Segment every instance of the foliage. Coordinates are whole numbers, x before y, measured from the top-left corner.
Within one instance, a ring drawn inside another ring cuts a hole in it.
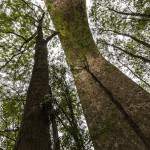
[[[50,18],[46,10],[35,3],[33,3],[29,0],[1,0],[0,3],[0,75],[0,123],[0,147],[4,149],[10,150],[13,148],[17,135],[18,130],[20,126],[21,118],[26,97],[26,93],[32,72],[34,52],[35,37],[34,35],[36,31],[38,21],[43,13],[46,12],[43,27],[45,38],[53,32],[53,26]],[[134,14],[141,14],[150,15],[149,8],[149,0],[118,0],[114,2],[113,0],[108,1],[102,0],[93,0],[93,4],[90,13],[90,17],[92,24],[91,28],[93,32],[94,37],[100,50],[103,55],[118,67],[120,68],[143,87],[148,90],[150,86],[148,82],[148,78],[150,75],[150,70],[149,62],[144,60],[143,58],[150,59],[149,48],[149,23],[149,17],[144,17],[133,15]],[[69,68],[66,63],[64,53],[61,49],[57,37],[56,37],[49,43],[49,63],[50,81],[49,83],[51,87],[53,96],[53,103],[56,114],[56,120],[58,128],[61,147],[64,150],[76,150],[80,143],[84,148],[82,149],[88,150],[92,149],[92,144],[89,135],[87,126],[85,121],[80,103]],[[122,13],[131,13],[131,15],[127,15]]]
[[[149,37],[150,33],[149,31],[150,24],[149,19],[150,21],[150,13],[148,12],[149,8],[149,1],[143,1],[137,0],[139,1],[129,0],[122,0],[112,1],[114,0],[107,1],[103,0],[101,1],[97,0],[93,0],[93,4],[90,13],[90,17],[92,25],[92,29],[94,36],[99,48],[101,53],[110,61],[114,64],[131,78],[140,84],[141,86],[149,91],[150,86],[149,79],[148,81],[150,67],[149,63],[150,57],[149,51],[150,45]]]
[[[0,3],[0,20],[2,25],[0,28],[0,61],[0,72],[1,78],[0,95],[1,99],[0,106],[1,106],[0,113],[0,147],[9,150],[13,149],[14,144],[17,139],[17,135],[19,128],[21,124],[21,119],[23,112],[24,105],[26,98],[26,94],[28,87],[32,71],[33,64],[34,50],[35,41],[34,37],[38,23],[38,21],[44,12],[46,12],[43,27],[44,37],[49,36],[53,31],[53,27],[49,16],[45,9],[34,3],[29,0],[2,0]],[[54,102],[54,109],[58,110],[58,115],[56,112],[56,120],[58,127],[61,146],[63,150],[65,149],[69,150],[70,149],[78,149],[78,143],[82,143],[84,145],[84,149],[90,149],[91,143],[89,140],[89,136],[86,124],[83,118],[83,113],[78,99],[77,98],[76,90],[74,88],[74,83],[70,82],[70,77],[68,82],[68,76],[67,78],[66,73],[69,77],[71,72],[68,73],[67,65],[64,66],[64,53],[60,52],[60,56],[57,52],[57,58],[54,53],[58,44],[58,39],[54,38],[49,46],[50,80],[50,85],[52,89],[53,96]],[[52,142],[54,142],[53,137],[52,138]],[[63,66],[59,64],[63,64]]]

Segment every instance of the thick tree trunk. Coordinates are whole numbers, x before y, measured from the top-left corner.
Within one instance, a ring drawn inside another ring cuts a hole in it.
[[[47,97],[49,93],[48,89],[49,87],[48,71],[47,50],[46,42],[43,38],[42,27],[42,19],[41,21],[38,28],[38,34],[36,38],[35,54],[34,61],[34,65],[31,79],[27,94],[26,104],[24,110],[24,114],[22,123],[20,131],[19,130],[18,140],[14,149],[17,150],[51,150],[50,136],[49,125],[49,115],[47,109],[46,111],[46,106],[44,106]]]
[[[150,94],[145,91],[135,83],[118,70],[118,69],[108,62],[100,55],[91,35],[87,19],[85,3],[85,0],[45,0],[45,2],[49,11],[57,31],[60,32],[60,39],[66,55],[67,56],[67,60],[72,70],[79,95],[82,104],[92,140],[95,148],[95,150],[111,150],[128,150],[126,149],[135,150],[139,150],[150,149],[149,145],[150,137]]]

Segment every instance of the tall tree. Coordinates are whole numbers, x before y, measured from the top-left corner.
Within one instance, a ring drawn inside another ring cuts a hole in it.
[[[138,150],[150,149],[149,143],[150,137],[150,122],[148,118],[150,117],[149,109],[150,107],[150,94],[145,91],[135,83],[127,77],[115,67],[107,61],[100,55],[98,50],[95,44],[90,31],[88,23],[86,11],[85,0],[45,0],[46,5],[54,23],[56,30],[60,33],[59,36],[67,58],[69,64],[73,73],[75,81],[84,112],[88,125],[93,143],[96,150],[103,149],[140,149]]]
[[[36,35],[35,54],[34,61],[34,65],[32,73],[32,75],[27,94],[26,104],[25,104],[23,120],[20,129],[17,142],[16,143],[15,150],[34,150],[32,149],[41,150],[50,150],[51,148],[50,135],[49,125],[50,126],[50,110],[49,81],[48,69],[47,50],[47,43],[52,37],[56,35],[56,33],[53,34],[45,39],[44,39],[42,30],[43,26],[42,25],[44,17],[44,12],[38,24],[37,31],[34,36]]]

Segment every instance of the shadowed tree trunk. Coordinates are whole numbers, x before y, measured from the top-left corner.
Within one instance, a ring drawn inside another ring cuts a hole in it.
[[[24,114],[21,126],[16,144],[14,149],[17,150],[51,150],[50,132],[49,128],[50,122],[49,117],[49,113],[47,100],[49,92],[49,80],[48,73],[47,48],[47,41],[55,35],[52,35],[45,40],[44,38],[43,40],[42,24],[44,16],[44,13],[41,19],[40,18],[39,24],[37,28],[37,32],[35,48],[34,64],[32,74],[27,94],[26,102],[24,110]]]
[[[65,99],[69,110],[70,120],[71,120],[70,123],[73,130],[71,132],[73,133],[71,133],[74,138],[76,145],[77,149],[83,150],[85,149],[84,144],[83,138],[78,127],[77,120],[75,116],[75,115],[73,107],[72,99],[71,94],[69,90],[69,86],[67,84],[65,80],[65,78],[63,78],[64,82],[64,89],[63,89],[65,93]]]
[[[107,61],[100,55],[92,37],[88,24],[85,4],[85,0],[45,0],[46,5],[51,16],[57,31],[60,33],[60,38],[62,46],[65,51],[66,56],[74,77],[78,92],[82,105],[89,129],[90,133],[95,149],[96,150],[111,150],[128,150],[126,149],[135,150],[139,150],[150,149],[149,143],[150,139],[150,94],[145,91],[121,72],[115,67]]]
[[[56,118],[57,113],[55,109],[54,108],[54,102],[55,100],[53,96],[52,95],[52,91],[50,85],[49,88],[49,95],[51,95],[50,108],[51,111],[50,116],[51,124],[52,128],[52,132],[53,136],[52,135],[53,139],[53,150],[60,150],[60,142],[58,132],[58,126]]]

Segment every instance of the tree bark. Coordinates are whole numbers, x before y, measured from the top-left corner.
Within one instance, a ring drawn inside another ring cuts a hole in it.
[[[86,11],[85,0],[45,0],[46,5],[50,14],[56,29],[60,33],[59,35],[63,49],[65,50],[67,61],[71,68],[77,88],[86,119],[89,129],[92,141],[96,150],[111,150],[128,150],[126,149],[135,150],[139,150],[150,149],[149,143],[150,139],[150,94],[145,91],[121,72],[114,66],[107,61],[100,55],[92,37],[88,24],[87,16]]]
[[[52,91],[50,86],[49,89],[49,93],[51,96],[50,106],[51,110],[50,117],[52,130],[53,136],[53,150],[60,150],[60,141],[58,133],[58,126],[56,118],[57,117],[57,113],[55,109],[54,108],[54,102],[55,100],[52,94]]]
[[[70,116],[70,120],[71,120],[70,124],[72,128],[72,131],[70,131],[75,141],[77,149],[83,150],[85,149],[84,145],[84,141],[82,136],[78,127],[77,120],[75,116],[73,105],[72,100],[73,100],[72,97],[70,90],[69,92],[69,87],[66,82],[65,79],[66,78],[62,78],[64,82],[64,89],[63,89],[65,93],[65,100],[67,104],[67,106],[69,110],[69,111],[68,115]]]
[[[47,48],[47,44],[45,40],[43,39],[42,26],[42,19],[41,19],[38,26],[37,33],[35,49],[34,64],[32,74],[27,94],[26,102],[24,110],[24,114],[21,126],[16,144],[14,149],[17,150],[51,150],[50,134],[49,127],[50,122],[49,121],[49,114],[44,105],[47,97],[49,93],[49,80],[48,73]]]

